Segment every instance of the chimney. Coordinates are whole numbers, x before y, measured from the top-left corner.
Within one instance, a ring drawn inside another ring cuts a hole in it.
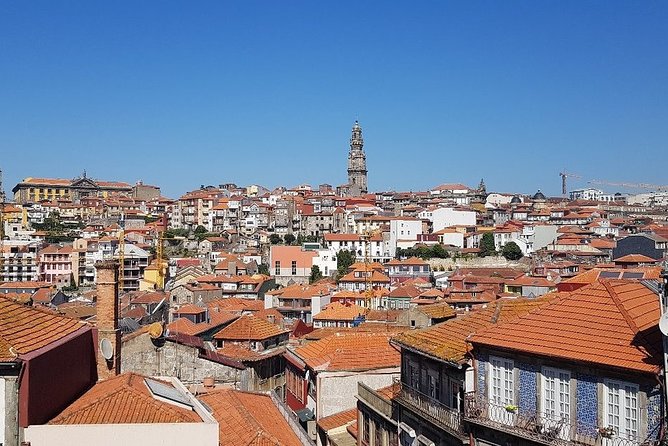
[[[99,261],[95,265],[97,272],[97,302],[96,306],[97,318],[98,340],[97,363],[98,381],[108,379],[120,374],[121,358],[121,335],[118,325],[119,308],[118,293],[118,273],[119,263],[114,260]]]
[[[228,274],[231,275],[236,275],[237,273],[237,266],[236,261],[230,261],[232,260],[228,261]]]

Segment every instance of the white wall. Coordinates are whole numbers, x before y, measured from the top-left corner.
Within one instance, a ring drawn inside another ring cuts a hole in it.
[[[422,222],[419,220],[398,220],[391,220],[390,223],[389,244],[388,248],[390,257],[394,257],[396,254],[396,249],[399,244],[399,241],[413,241],[409,246],[413,246],[415,241],[417,241],[417,236],[422,234]]]
[[[464,248],[464,234],[459,232],[454,233],[447,233],[440,235],[443,245],[449,245],[456,246],[460,248]]]
[[[436,232],[446,227],[457,226],[476,226],[476,213],[473,211],[461,211],[450,208],[438,208],[430,211],[424,211],[419,214],[419,217],[429,219],[433,224],[433,231]]]
[[[400,378],[400,367],[395,368],[374,370],[363,373],[345,372],[319,372],[317,378],[318,382],[317,385],[318,399],[316,413],[318,419],[355,407],[357,400],[356,398],[358,390],[357,382],[362,382],[374,390],[388,386],[392,384],[395,378]]]
[[[195,439],[198,445],[218,446],[219,438],[219,429],[217,423],[145,423],[141,424],[106,424],[84,425],[48,425],[30,426],[24,430],[25,441],[30,442],[31,446],[67,446],[89,444],[93,444],[97,446],[139,445],[143,446],[181,446],[185,444],[192,444]]]

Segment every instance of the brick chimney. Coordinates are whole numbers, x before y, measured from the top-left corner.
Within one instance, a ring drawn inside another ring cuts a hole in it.
[[[97,358],[97,369],[99,381],[114,377],[120,373],[121,357],[121,334],[118,325],[119,308],[118,289],[118,273],[119,263],[114,260],[106,260],[95,263],[95,267],[97,271],[97,302],[96,306],[98,335]],[[100,346],[104,339],[108,340],[112,345],[113,356],[108,360],[103,357]]]

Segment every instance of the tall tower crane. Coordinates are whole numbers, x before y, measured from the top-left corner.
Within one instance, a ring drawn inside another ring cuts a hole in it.
[[[563,171],[558,174],[561,176],[561,184],[562,194],[564,197],[567,193],[567,178],[582,178],[581,176]]]

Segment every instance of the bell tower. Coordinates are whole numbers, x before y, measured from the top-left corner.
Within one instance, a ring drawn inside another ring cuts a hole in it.
[[[348,159],[348,181],[350,189],[350,193],[354,195],[364,194],[368,192],[367,181],[367,177],[366,156],[363,149],[364,144],[361,127],[356,120],[352,128],[352,133],[350,141],[350,149]]]

